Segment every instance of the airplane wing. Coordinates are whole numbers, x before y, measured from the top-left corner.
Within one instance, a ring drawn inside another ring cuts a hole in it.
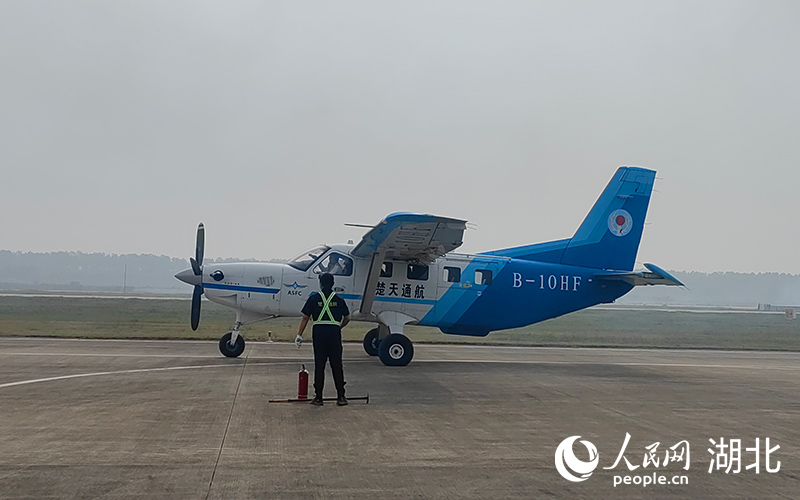
[[[685,286],[684,284],[662,269],[653,264],[645,263],[644,265],[649,271],[635,272],[622,272],[616,273],[596,274],[595,278],[603,280],[613,280],[624,281],[634,286],[653,285],[680,286]]]
[[[369,257],[378,252],[385,253],[385,257],[400,260],[418,261],[427,264],[439,257],[461,246],[467,221],[425,214],[397,212],[389,215],[367,232],[350,254],[360,257]]]

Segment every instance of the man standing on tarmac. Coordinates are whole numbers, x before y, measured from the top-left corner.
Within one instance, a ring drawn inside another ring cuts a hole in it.
[[[330,273],[324,273],[319,276],[321,292],[310,295],[301,311],[303,315],[295,341],[299,348],[302,342],[302,336],[310,317],[313,321],[313,327],[312,334],[315,363],[314,384],[315,396],[311,401],[311,405],[322,406],[326,361],[329,360],[337,393],[337,405],[343,406],[348,404],[345,394],[342,358],[342,342],[341,329],[349,323],[349,310],[344,300],[333,292],[334,278]]]

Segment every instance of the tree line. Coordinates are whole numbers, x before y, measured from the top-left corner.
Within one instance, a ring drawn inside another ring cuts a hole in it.
[[[189,294],[188,287],[175,279],[174,274],[189,267],[188,260],[161,255],[143,254],[114,254],[71,252],[26,253],[0,250],[0,290],[52,290],[107,291],[147,292]],[[687,288],[669,287],[638,287],[618,302],[630,304],[671,305],[707,305],[756,307],[759,303],[780,306],[800,306],[800,275],[780,273],[758,273],[669,271],[677,278],[686,284]],[[206,258],[206,263],[242,261],[242,259]],[[271,262],[283,262],[277,258]]]

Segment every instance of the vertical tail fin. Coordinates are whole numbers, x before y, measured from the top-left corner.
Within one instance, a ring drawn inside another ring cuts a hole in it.
[[[655,177],[655,171],[634,167],[620,167],[615,174],[573,237],[569,240],[560,260],[562,264],[604,269],[622,270],[629,271],[633,269],[641,238],[645,219]]]
[[[504,256],[518,259],[572,265],[592,268],[625,271],[633,270],[655,177],[655,171],[634,167],[624,167],[619,168],[586,217],[572,238],[486,252],[482,254]]]

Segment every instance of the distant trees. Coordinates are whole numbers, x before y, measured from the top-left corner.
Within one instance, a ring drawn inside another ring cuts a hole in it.
[[[787,306],[800,306],[800,275],[781,273],[747,273],[725,272],[704,273],[700,272],[669,271],[677,278],[687,285],[686,289],[675,287],[639,287],[618,301],[622,303],[704,305],[722,305],[755,307],[760,303]]]
[[[174,274],[190,266],[188,260],[149,254],[113,254],[72,252],[28,253],[0,250],[0,289],[44,289],[98,291],[122,291],[124,278],[128,290],[160,292],[188,293],[188,288],[174,278]],[[718,272],[713,273],[669,271],[687,285],[687,289],[675,287],[638,287],[618,302],[623,303],[682,305],[722,305],[756,307],[760,302],[780,306],[800,306],[800,276],[782,273],[752,273]],[[206,264],[217,262],[235,262],[243,259],[220,259],[206,258]]]
[[[112,254],[75,252],[25,253],[0,250],[0,288],[5,289],[107,290],[122,290],[124,281],[128,289],[168,292],[178,292],[186,288],[174,278],[174,274],[190,266],[188,260],[149,254]],[[207,259],[207,264],[223,260]],[[223,259],[227,261],[236,261],[236,259]]]
[[[0,288],[28,288],[39,289],[43,288],[95,290],[122,289],[126,265],[127,267],[127,286],[133,288],[160,289],[178,288],[179,282],[172,283],[174,274],[189,265],[185,260],[163,256],[132,254],[125,255],[75,252],[25,253],[20,252],[0,251]]]

